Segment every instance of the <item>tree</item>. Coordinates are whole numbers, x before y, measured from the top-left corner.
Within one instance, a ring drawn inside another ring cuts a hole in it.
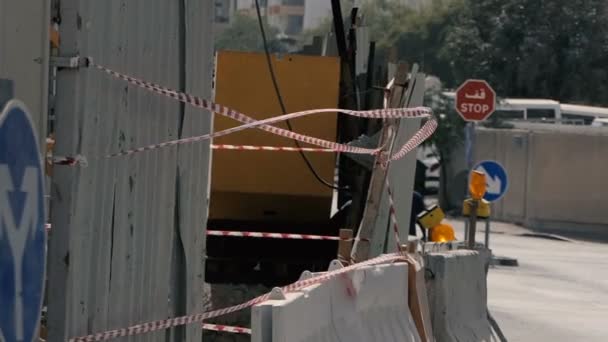
[[[262,38],[257,18],[239,14],[234,17],[232,24],[216,37],[215,44],[216,50],[251,51],[255,51],[259,52],[264,51]],[[273,52],[283,52],[281,44],[276,38],[278,33],[278,29],[265,24],[265,31],[269,44],[269,49]]]
[[[457,83],[469,77],[479,77],[489,80],[499,93],[509,96],[553,98],[559,100],[608,105],[608,86],[605,81],[608,76],[608,36],[607,3],[603,0],[556,0],[552,1],[502,0],[485,0],[481,1],[467,0],[467,5],[447,37],[443,51],[444,59],[452,61],[453,76]]]
[[[440,165],[440,173],[443,177],[448,174],[447,169],[454,150],[461,146],[464,140],[464,131],[465,123],[455,110],[454,101],[444,95],[441,85],[437,87],[432,87],[426,90],[425,95],[424,104],[432,109],[438,124],[435,133],[428,139],[424,143],[425,146],[430,146],[434,148],[438,154]],[[447,185],[444,178],[440,179],[439,196],[440,205],[445,209],[449,209],[449,204],[447,201]]]

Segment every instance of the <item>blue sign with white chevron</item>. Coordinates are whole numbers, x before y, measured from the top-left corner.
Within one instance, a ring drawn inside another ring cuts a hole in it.
[[[474,170],[482,172],[486,175],[486,182],[487,186],[485,196],[484,194],[484,199],[490,202],[496,201],[502,197],[506,193],[508,186],[508,179],[507,174],[502,165],[495,161],[487,160],[479,163],[472,169]]]
[[[46,236],[44,229],[44,214],[43,169],[37,139],[26,107],[20,101],[10,100],[0,114],[0,298],[0,341],[13,342],[38,340],[37,329],[39,322],[44,289]]]

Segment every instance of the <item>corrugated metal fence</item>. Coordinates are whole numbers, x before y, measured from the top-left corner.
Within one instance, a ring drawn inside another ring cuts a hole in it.
[[[35,128],[40,137],[44,137],[46,133],[48,74],[48,69],[50,5],[50,1],[28,0],[13,1],[7,0],[0,0],[0,83],[3,79],[12,81],[12,96],[24,102],[30,111]],[[0,103],[3,96],[2,92],[8,91],[0,84]],[[39,139],[41,148],[44,144],[44,139]]]
[[[211,114],[192,109],[111,78],[93,69],[60,69],[57,82],[55,155],[84,155],[88,160],[88,167],[55,166],[52,188],[52,229],[49,248],[48,289],[49,341],[60,341],[70,337],[122,327],[137,323],[203,311],[203,288],[205,235],[203,230],[207,219],[210,146],[206,142],[141,153],[134,156],[109,159],[103,157],[110,153],[158,142],[207,133],[211,127]],[[98,63],[136,77],[209,98],[212,74],[212,1],[176,0],[61,0],[60,55],[65,56],[91,56]],[[145,341],[176,340],[201,341],[200,325],[192,325],[184,328],[158,332],[131,339]]]

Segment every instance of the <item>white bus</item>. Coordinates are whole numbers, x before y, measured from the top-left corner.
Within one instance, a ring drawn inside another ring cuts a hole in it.
[[[495,114],[505,119],[517,121],[519,120],[535,122],[554,123],[600,126],[608,126],[608,108],[569,104],[564,104],[554,100],[546,99],[533,99],[507,98],[498,100]],[[455,92],[444,92],[444,95],[453,99],[455,96]]]

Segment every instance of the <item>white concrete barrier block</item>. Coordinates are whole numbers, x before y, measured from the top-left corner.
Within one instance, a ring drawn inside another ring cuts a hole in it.
[[[282,301],[265,302],[258,306],[272,307],[272,342],[350,341],[354,342],[385,341],[409,341],[416,342],[420,340],[408,306],[408,271],[406,263],[365,267],[324,283],[313,286]],[[254,332],[258,326],[268,328],[268,324],[263,324],[259,318],[252,320]],[[261,342],[267,342],[267,340],[255,340]]]
[[[426,257],[426,266],[429,270],[429,278],[427,282],[427,287],[431,312],[433,330],[437,342],[450,342],[465,341],[469,342],[484,341],[490,341],[491,335],[490,326],[487,317],[487,294],[485,266],[487,262],[487,253],[467,250],[446,251],[448,252],[429,253]]]

